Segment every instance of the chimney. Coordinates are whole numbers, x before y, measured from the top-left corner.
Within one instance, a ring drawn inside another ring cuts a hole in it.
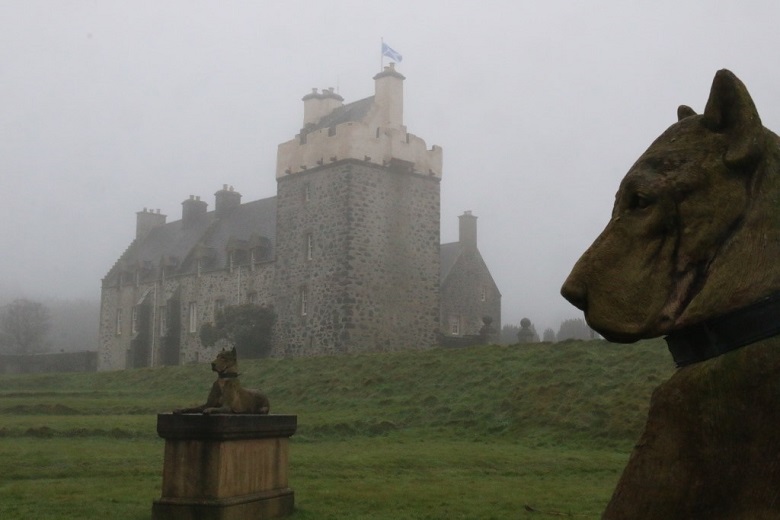
[[[165,224],[166,220],[166,215],[160,214],[159,208],[155,212],[144,207],[143,211],[137,212],[136,239],[140,239],[141,238],[154,228]]]
[[[322,118],[343,105],[344,98],[335,92],[333,87],[327,89],[323,89],[321,93],[318,93],[317,89],[313,88],[311,93],[303,97],[304,105],[304,120],[303,124],[304,128],[309,125],[318,123]]]
[[[459,216],[459,241],[462,246],[477,248],[477,217],[472,215],[472,211],[465,211],[463,215]]]
[[[185,229],[196,223],[207,214],[207,204],[205,201],[201,201],[199,196],[190,195],[189,199],[182,202],[183,209],[182,212],[182,227]]]
[[[222,218],[241,205],[241,193],[234,191],[233,186],[229,186],[224,183],[222,190],[215,192],[215,218]]]
[[[383,71],[374,76],[375,84],[375,104],[379,107],[382,118],[382,125],[392,128],[400,128],[403,124],[403,82],[406,78],[395,70],[394,63],[390,63]]]

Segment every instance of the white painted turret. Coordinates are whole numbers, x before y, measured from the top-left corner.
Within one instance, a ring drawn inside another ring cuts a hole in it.
[[[442,148],[434,145],[429,151],[424,140],[408,132],[403,124],[403,86],[404,76],[395,70],[393,63],[375,76],[375,96],[343,105],[343,98],[331,89],[325,89],[320,92],[315,89],[304,97],[304,126],[295,138],[278,146],[276,179],[345,159],[353,159],[386,166],[398,166],[417,174],[441,177],[442,169]]]

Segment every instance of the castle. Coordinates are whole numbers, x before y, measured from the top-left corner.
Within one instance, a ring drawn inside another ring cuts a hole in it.
[[[467,212],[460,217],[460,237],[457,243],[440,245],[440,184],[442,173],[442,148],[428,148],[422,139],[408,132],[403,123],[403,77],[391,64],[374,77],[376,95],[348,104],[331,88],[304,96],[304,122],[300,133],[277,148],[277,196],[242,204],[240,193],[227,185],[215,193],[213,212],[200,197],[191,196],[182,203],[182,219],[170,223],[158,210],[137,212],[136,237],[102,281],[98,370],[108,370],[194,362],[210,359],[214,351],[199,344],[198,328],[226,306],[247,303],[272,306],[276,314],[272,356],[322,355],[349,352],[430,348],[444,336],[478,335],[485,315],[493,319],[493,330],[500,330],[500,293],[477,249],[476,217]]]

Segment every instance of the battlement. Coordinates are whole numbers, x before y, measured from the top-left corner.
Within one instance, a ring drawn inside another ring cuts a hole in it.
[[[342,104],[344,99],[331,89],[323,89],[321,94],[315,89],[304,98],[304,126],[295,138],[278,146],[276,179],[349,158],[385,166],[401,164],[414,173],[442,178],[442,148],[435,145],[428,149],[424,140],[408,132],[403,124],[403,77],[391,64],[375,76],[375,95],[346,105]]]

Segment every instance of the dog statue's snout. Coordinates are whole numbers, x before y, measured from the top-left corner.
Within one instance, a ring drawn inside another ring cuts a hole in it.
[[[569,277],[563,285],[561,289],[561,295],[577,308],[581,310],[585,311],[587,306],[587,289],[584,283],[580,282]]]

